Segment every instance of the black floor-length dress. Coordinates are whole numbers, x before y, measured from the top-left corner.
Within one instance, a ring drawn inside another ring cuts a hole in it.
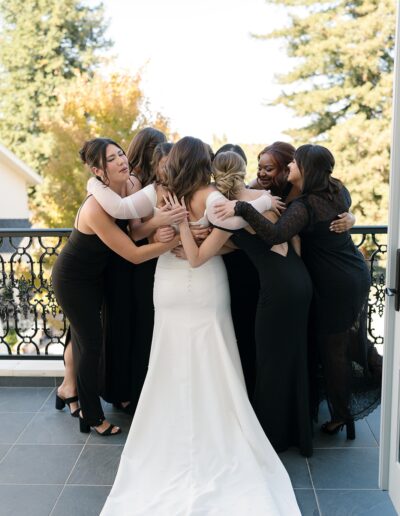
[[[256,374],[256,355],[255,332],[255,316],[257,307],[259,288],[259,280],[257,270],[244,251],[238,249],[230,253],[223,255],[224,263],[227,271],[228,277],[231,300],[231,313],[245,380],[250,400],[252,400],[255,388]]]
[[[74,228],[68,241],[55,262],[52,273],[52,283],[57,300],[62,308],[70,323],[74,362],[77,378],[77,387],[80,405],[85,419],[92,426],[98,426],[104,420],[104,416],[99,397],[98,371],[103,339],[103,332],[100,314],[104,296],[104,274],[110,255],[110,249],[94,234],[85,234]]]
[[[116,403],[132,400],[132,373],[131,362],[136,351],[135,340],[135,334],[136,314],[134,276],[136,266],[110,250],[109,260],[104,272],[104,300],[101,311],[103,328],[103,349],[99,374],[100,395],[109,403]],[[120,229],[127,233],[128,220],[115,220]]]
[[[130,364],[131,376],[130,389],[131,395],[130,399],[133,411],[136,408],[147,373],[154,327],[154,307],[153,300],[154,276],[158,258],[154,258],[135,266],[132,289],[136,314],[135,321],[135,327],[133,333],[133,340],[134,346]],[[147,238],[139,242],[136,242],[137,245],[144,245],[148,243]]]
[[[307,334],[309,308],[312,296],[312,283],[305,265],[289,243],[286,258],[271,249],[256,235],[251,234],[245,230],[240,230],[233,235],[232,240],[245,251],[258,271],[260,284],[255,323],[256,355],[256,383],[252,403],[258,418],[268,438],[276,451],[281,452],[292,446],[298,446],[303,456],[312,456],[312,429],[309,405],[309,392],[307,354],[308,339]]]
[[[348,232],[338,234],[329,230],[331,221],[335,219],[337,214],[348,210],[351,204],[350,194],[344,186],[334,195],[325,192],[301,196],[292,202],[276,224],[271,224],[247,203],[238,202],[235,209],[235,214],[242,216],[263,240],[268,246],[286,241],[296,234],[301,235],[302,249],[302,257],[312,278],[314,290],[310,316],[311,342],[314,346],[310,352],[313,364],[320,362],[322,366],[323,382],[332,420],[337,421],[346,421],[364,417],[376,407],[380,400],[381,379],[380,358],[375,348],[367,339],[366,314],[370,281],[368,268],[362,255],[355,246]],[[316,367],[312,374],[312,384],[316,386]],[[318,404],[318,395],[313,397]]]

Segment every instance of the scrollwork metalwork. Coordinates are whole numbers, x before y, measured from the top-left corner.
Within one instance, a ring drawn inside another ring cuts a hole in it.
[[[0,350],[2,358],[61,358],[63,349],[67,325],[64,315],[55,298],[51,281],[51,270],[54,262],[71,232],[71,229],[49,230],[23,229],[0,230]]]
[[[51,281],[51,269],[56,258],[71,233],[70,229],[47,230],[39,229],[2,229],[0,233],[0,348],[1,358],[28,358],[32,359],[61,358],[66,332],[67,324],[64,315],[55,298]],[[385,303],[385,280],[387,245],[387,226],[358,226],[350,230],[356,245],[363,253],[369,265],[371,274],[371,286],[368,319],[368,331],[370,340],[379,345],[383,345],[383,318]]]

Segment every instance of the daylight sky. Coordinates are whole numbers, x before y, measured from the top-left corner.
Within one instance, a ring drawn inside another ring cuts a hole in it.
[[[296,125],[294,114],[282,107],[269,107],[265,105],[278,95],[281,89],[276,80],[275,75],[289,70],[293,63],[288,59],[282,42],[261,40],[251,37],[251,33],[266,34],[273,28],[284,26],[286,20],[284,11],[261,0],[105,0],[106,16],[110,22],[108,34],[114,41],[113,53],[117,56],[117,66],[132,73],[142,70],[142,87],[153,109],[160,111],[171,120],[171,128],[181,135],[192,135],[211,142],[214,134],[219,137],[225,136],[231,142],[266,144],[283,137],[282,131]]]

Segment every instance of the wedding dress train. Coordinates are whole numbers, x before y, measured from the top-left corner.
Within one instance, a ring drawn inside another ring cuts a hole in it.
[[[221,257],[214,257],[199,268],[192,269],[187,261],[177,259],[173,254],[167,253],[159,258],[156,272],[154,289],[155,325],[148,372],[122,456],[114,485],[102,511],[101,516],[244,516],[294,516],[300,513],[288,474],[264,433],[249,402],[245,386],[231,318],[228,282],[225,268]]]

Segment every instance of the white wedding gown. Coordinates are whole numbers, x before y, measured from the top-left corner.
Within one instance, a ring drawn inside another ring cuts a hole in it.
[[[115,482],[101,514],[103,516],[226,516],[271,516],[275,515],[294,516],[300,513],[288,474],[264,433],[249,402],[245,386],[232,323],[227,275],[221,257],[214,257],[202,266],[193,270],[186,261],[177,259],[173,254],[167,253],[159,258],[156,271],[154,288],[155,324],[148,372],[123,453]]]

